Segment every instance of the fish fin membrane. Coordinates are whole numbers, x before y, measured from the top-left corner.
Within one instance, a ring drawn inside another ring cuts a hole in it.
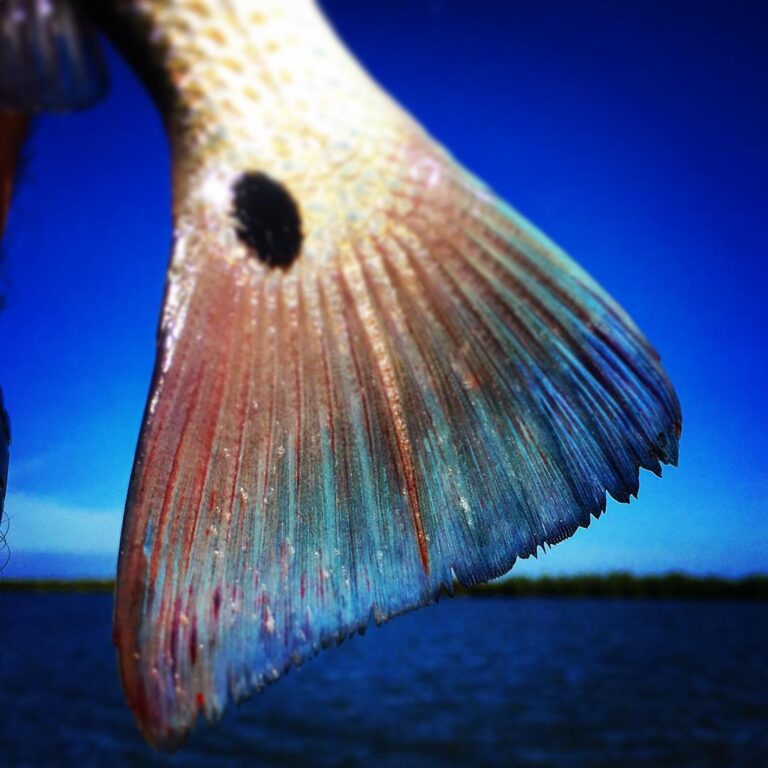
[[[176,238],[159,338],[159,355],[129,491],[119,562],[114,633],[126,696],[146,737],[155,745],[171,747],[181,740],[200,714],[214,721],[229,699],[243,699],[323,648],[367,627],[433,601],[455,581],[468,586],[502,575],[519,559],[565,539],[605,509],[607,493],[624,502],[637,492],[640,466],[659,473],[662,463],[675,463],[681,423],[679,404],[656,354],[627,315],[567,256],[413,125],[388,155],[404,161],[377,173],[366,207],[331,221],[340,209],[299,194],[296,199],[305,216],[301,253],[289,267],[271,267],[239,242],[232,226],[214,216],[201,198],[177,207]]]
[[[0,4],[0,109],[10,109],[27,112],[76,110],[91,106],[105,95],[107,87],[106,67],[94,32],[79,12],[75,0],[3,0]]]

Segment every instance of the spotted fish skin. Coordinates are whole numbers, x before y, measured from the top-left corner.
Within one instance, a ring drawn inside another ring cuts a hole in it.
[[[174,199],[178,218],[203,206],[207,216],[217,216],[223,229],[232,230],[232,187],[245,171],[256,171],[280,182],[298,203],[305,233],[303,259],[320,262],[336,252],[341,231],[351,239],[368,234],[370,214],[387,210],[397,202],[405,209],[411,190],[397,188],[408,183],[408,177],[394,179],[385,172],[390,165],[409,169],[416,163],[430,164],[424,152],[428,139],[419,126],[373,82],[342,45],[313,2],[298,0],[287,2],[171,2],[138,0],[119,4],[117,26],[135,30],[124,38],[124,47],[131,51],[140,32],[151,36],[151,47],[140,46],[138,55],[153,59],[152,73],[162,72],[167,82],[152,82],[153,90],[160,92],[173,151]],[[360,221],[351,220],[349,210],[357,209]]]
[[[679,403],[656,354],[629,317],[569,257],[465,170],[377,85],[347,52],[314,4],[308,1],[134,0],[87,5],[153,90],[168,128],[173,158],[174,242],[158,339],[158,357],[128,494],[117,578],[114,631],[125,694],[148,741],[163,748],[178,746],[201,713],[214,721],[230,699],[241,700],[334,641],[435,599],[455,581],[471,585],[500,575],[544,545],[562,541],[605,509],[607,493],[624,502],[637,493],[641,466],[660,474],[662,463],[676,463],[681,421]]]

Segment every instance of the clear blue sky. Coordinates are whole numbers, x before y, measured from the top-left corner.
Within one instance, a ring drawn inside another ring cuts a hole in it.
[[[347,42],[367,66],[459,159],[575,256],[627,309],[659,350],[682,401],[684,421],[680,468],[666,470],[663,480],[644,473],[639,500],[628,506],[611,503],[605,517],[540,559],[515,566],[520,573],[596,571],[624,568],[644,572],[672,569],[733,575],[768,570],[768,225],[768,55],[765,50],[766,6],[756,3],[612,2],[513,0],[363,3],[337,0],[322,3]],[[153,362],[155,332],[170,241],[170,191],[167,149],[158,116],[130,71],[110,52],[112,87],[109,100],[86,114],[43,118],[36,128],[10,223],[1,272],[10,285],[7,310],[0,315],[0,376],[15,433],[7,505],[11,557],[6,575],[109,575],[115,561],[122,509]]]

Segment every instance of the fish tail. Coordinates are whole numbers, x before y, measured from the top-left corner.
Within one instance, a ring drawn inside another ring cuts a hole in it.
[[[160,354],[132,479],[122,537],[116,601],[115,636],[126,694],[149,741],[164,746],[177,744],[201,712],[216,720],[229,697],[239,700],[330,643],[435,599],[456,580],[467,586],[502,575],[518,559],[565,539],[605,509],[607,493],[624,502],[637,493],[639,470],[676,462],[681,419],[678,401],[656,354],[626,314],[562,252],[476,181],[443,163],[444,197],[434,191],[404,215],[393,209],[387,224],[360,241],[341,240],[334,254],[320,264],[305,253],[287,270],[251,262],[203,212],[186,219],[171,272],[160,338]]]

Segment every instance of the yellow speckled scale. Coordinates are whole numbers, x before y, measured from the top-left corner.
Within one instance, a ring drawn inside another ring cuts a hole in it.
[[[371,213],[386,210],[393,198],[392,180],[382,177],[382,163],[398,162],[404,176],[413,163],[407,162],[411,145],[424,137],[420,129],[371,80],[344,49],[312,1],[278,2],[136,2],[136,10],[151,28],[183,108],[173,121],[173,140],[182,176],[179,196],[199,199],[211,212],[220,206],[223,215],[229,214],[229,186],[244,169],[257,169],[279,180],[292,191],[301,208],[307,234],[304,252],[307,262],[327,258],[341,230],[356,227],[351,211]]]

